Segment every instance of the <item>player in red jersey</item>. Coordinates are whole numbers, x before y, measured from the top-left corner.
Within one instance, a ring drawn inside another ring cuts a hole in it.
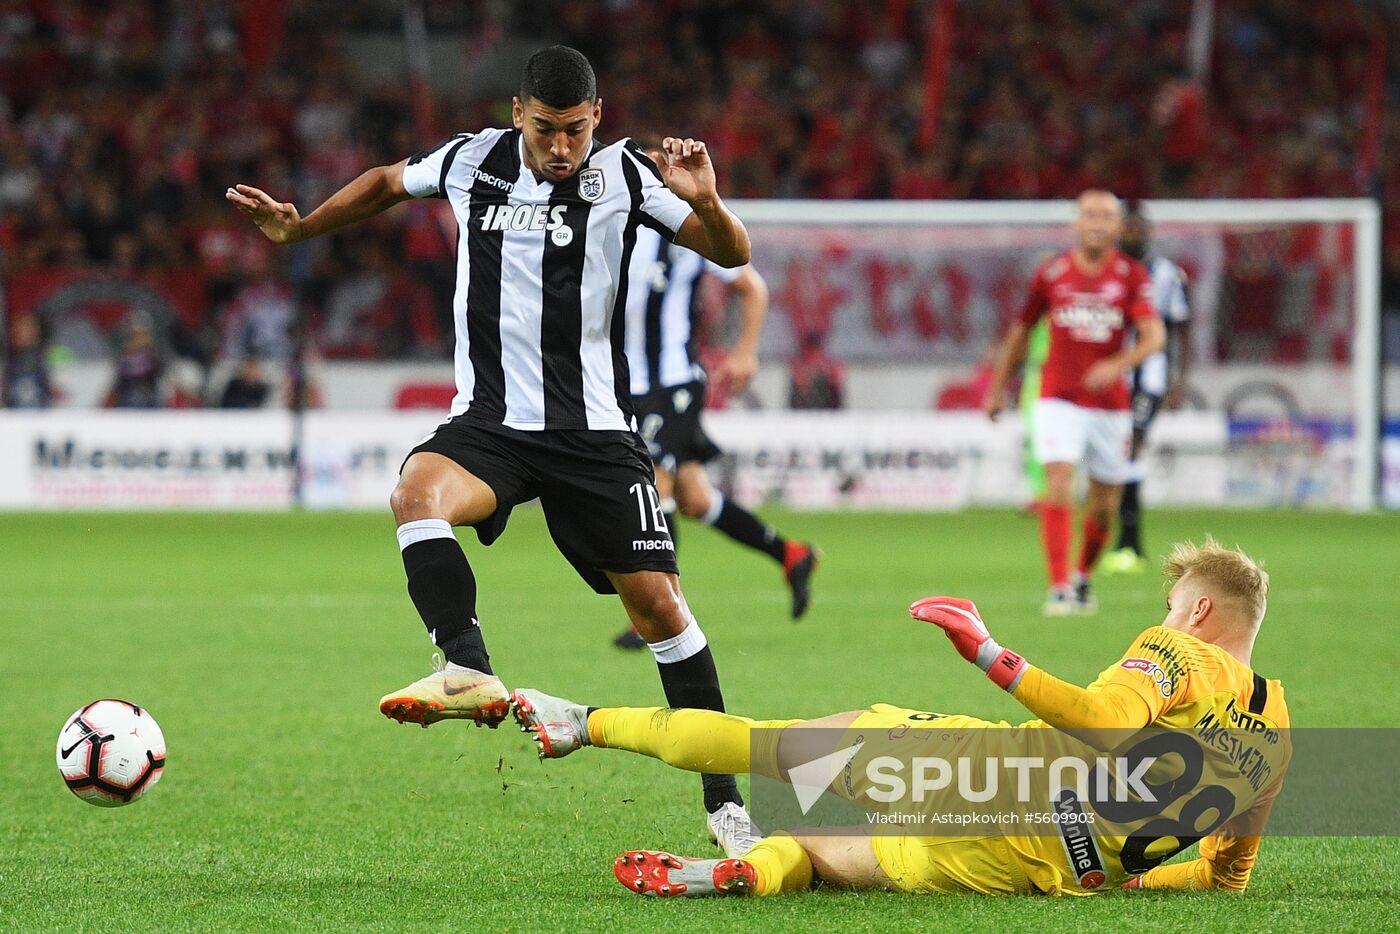
[[[1165,329],[1152,303],[1150,278],[1144,266],[1116,249],[1123,217],[1119,199],[1108,191],[1090,189],[1078,196],[1074,246],[1044,263],[1035,272],[1024,307],[1002,342],[984,407],[994,421],[1002,409],[1008,379],[1024,358],[1029,330],[1044,315],[1050,322],[1050,349],[1042,373],[1042,391],[1033,416],[1033,449],[1045,470],[1046,488],[1040,516],[1051,587],[1043,612],[1049,617],[1096,610],[1088,578],[1105,542],[1130,468],[1129,449],[1132,428],[1126,375],[1165,344]],[[1077,573],[1072,579],[1068,560],[1072,539],[1074,469],[1083,460],[1090,480]],[[1136,330],[1136,343],[1125,351],[1125,337],[1130,326]]]

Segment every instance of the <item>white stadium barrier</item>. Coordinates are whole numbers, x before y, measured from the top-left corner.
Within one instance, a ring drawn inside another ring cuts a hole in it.
[[[384,508],[404,454],[437,425],[433,413],[307,413],[299,458],[295,457],[292,418],[283,412],[162,411],[138,412],[60,410],[42,413],[0,413],[0,509],[125,508],[281,509],[293,505],[295,466],[300,460],[303,504],[313,508]],[[708,428],[728,453],[714,470],[742,501],[782,503],[800,509],[842,508],[926,510],[1023,503],[1027,497],[1020,469],[1022,441],[1019,419],[1009,418],[995,426],[973,413],[844,412],[832,413],[722,412],[711,415]],[[1163,415],[1154,435],[1149,496],[1158,503],[1217,505],[1231,499],[1224,418],[1207,412]]]

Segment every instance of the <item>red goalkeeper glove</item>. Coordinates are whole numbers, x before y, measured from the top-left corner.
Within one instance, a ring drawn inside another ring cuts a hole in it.
[[[989,634],[974,603],[968,600],[952,597],[936,596],[922,599],[909,606],[912,617],[940,626],[963,658],[979,666],[995,684],[1008,691],[1013,691],[1029,664],[1019,655],[1000,646]]]

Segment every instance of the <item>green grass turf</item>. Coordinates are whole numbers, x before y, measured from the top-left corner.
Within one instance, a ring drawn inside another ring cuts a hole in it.
[[[428,731],[387,723],[376,711],[377,696],[424,673],[431,648],[406,596],[389,515],[86,515],[0,516],[0,764],[0,927],[61,930],[697,930],[1069,929],[1074,930],[1379,930],[1400,925],[1397,839],[1267,840],[1250,890],[1243,896],[1119,893],[1095,899],[932,897],[830,892],[765,900],[649,901],[625,893],[610,876],[612,856],[635,845],[705,853],[696,779],[637,756],[590,751],[544,766],[520,733],[441,724]],[[814,716],[880,701],[1014,719],[1021,710],[958,658],[935,629],[908,620],[903,606],[933,591],[977,598],[998,638],[1059,675],[1085,683],[1163,612],[1163,591],[1153,576],[1103,579],[1098,619],[1045,622],[1036,615],[1043,580],[1034,523],[1020,514],[979,512],[957,515],[775,515],[780,526],[825,547],[814,609],[800,626],[786,621],[785,593],[773,565],[690,523],[680,534],[685,589],[715,648],[730,709],[757,716]],[[1148,516],[1153,544],[1209,531],[1266,559],[1276,589],[1255,665],[1287,685],[1295,725],[1399,726],[1395,517],[1177,512]],[[623,617],[614,599],[592,596],[552,548],[539,513],[523,509],[490,552],[467,541],[481,585],[480,610],[497,667],[511,685],[540,687],[594,703],[659,703],[661,692],[649,654],[624,654],[608,646]],[[150,797],[124,810],[95,809],[66,793],[52,763],[56,731],[73,708],[100,696],[121,696],[149,707],[169,739],[169,771]]]

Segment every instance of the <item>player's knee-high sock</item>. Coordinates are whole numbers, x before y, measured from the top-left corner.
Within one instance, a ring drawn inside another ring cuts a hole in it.
[[[776,895],[794,891],[805,891],[811,887],[813,876],[812,864],[804,848],[792,836],[781,834],[765,838],[741,857],[755,868],[757,879],[756,894],[762,896]]]
[[[1092,513],[1087,513],[1084,518],[1083,527],[1083,537],[1078,565],[1078,570],[1081,575],[1088,576],[1092,571],[1102,551],[1108,537],[1109,529],[1100,524],[1096,516]]]
[[[779,731],[801,721],[795,720],[755,721],[744,717],[708,710],[649,707],[645,708],[597,708],[589,714],[587,723],[590,744],[603,748],[624,749],[656,758],[676,768],[698,772],[742,774],[752,772],[776,776],[776,750]]]
[[[678,636],[648,645],[655,656],[667,703],[673,708],[693,708],[723,712],[724,705],[715,664],[705,636],[694,617]],[[742,805],[743,800],[732,774],[707,774],[701,775],[706,810],[712,813],[728,801]]]
[[[488,673],[492,671],[476,614],[477,587],[471,568],[447,521],[439,519],[411,521],[398,527],[397,535],[408,580],[409,594],[433,640],[450,663]]]
[[[1140,532],[1139,480],[1132,480],[1123,486],[1120,508],[1120,525],[1117,548],[1130,548],[1139,555],[1143,554]]]
[[[1040,508],[1040,519],[1043,545],[1046,557],[1051,585],[1055,587],[1067,587],[1069,583],[1069,557],[1072,533],[1071,507],[1046,503]]]
[[[715,492],[709,509],[700,519],[741,544],[767,554],[780,563],[784,562],[787,546],[786,540],[752,513]]]

